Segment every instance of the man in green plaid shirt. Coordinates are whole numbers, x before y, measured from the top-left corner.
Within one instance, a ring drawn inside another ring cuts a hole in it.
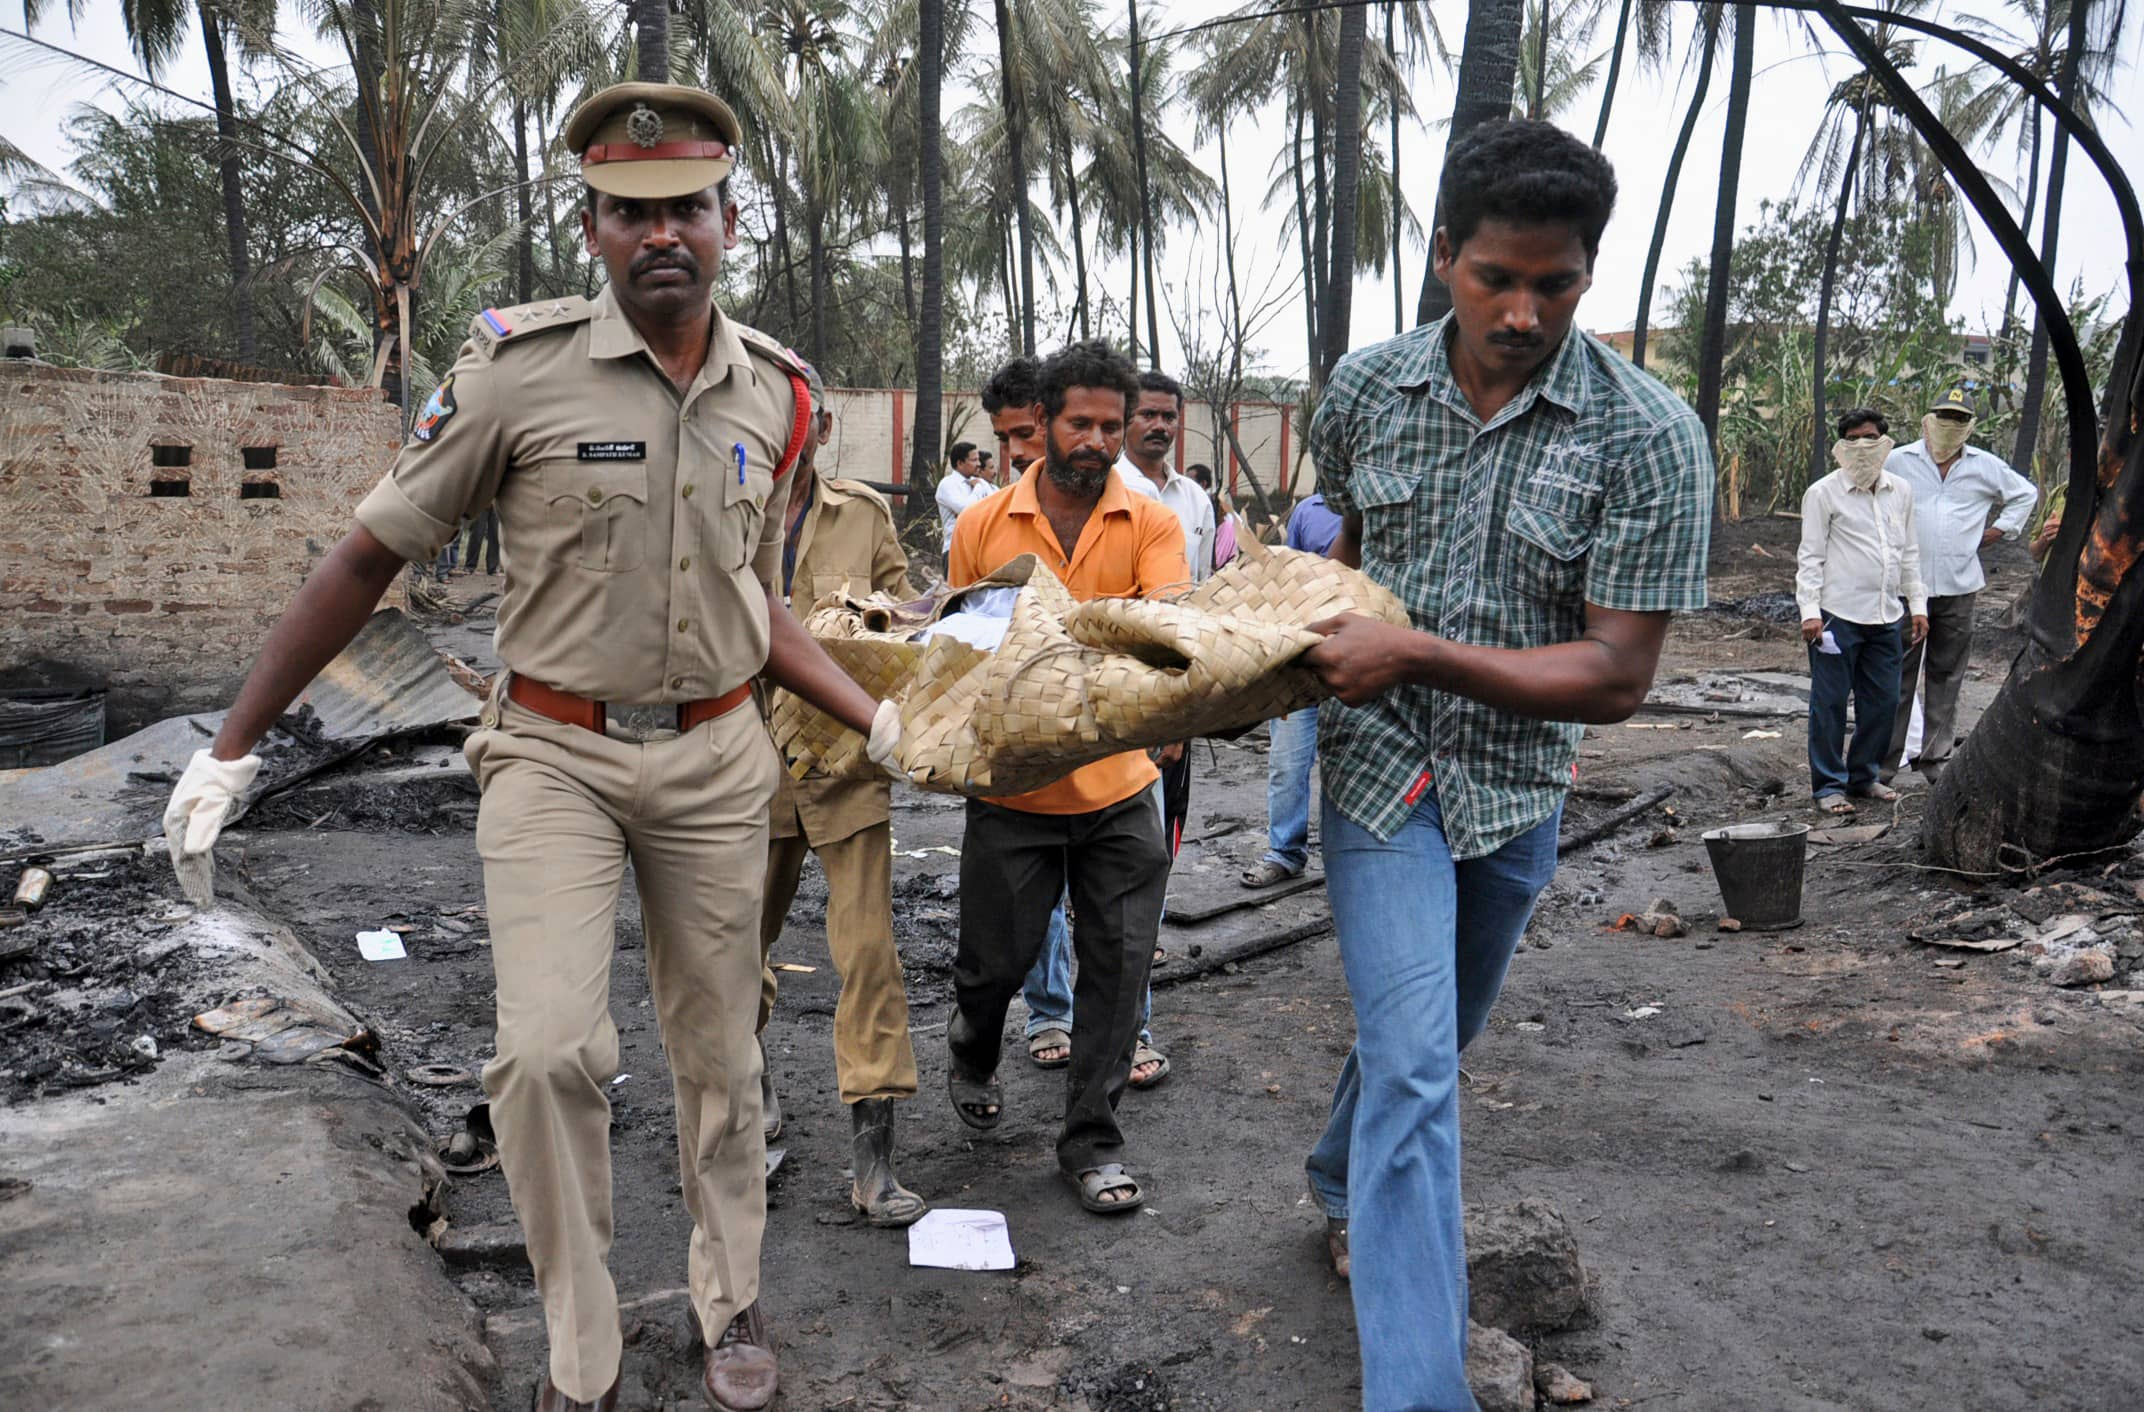
[[[1433,259],[1455,305],[1447,319],[1342,359],[1329,382],[1309,433],[1322,493],[1344,523],[1332,554],[1363,569],[1407,604],[1412,630],[1350,615],[1313,625],[1326,639],[1305,658],[1338,697],[1321,711],[1326,880],[1359,1029],[1323,1136],[1307,1162],[1337,1269],[1352,1276],[1366,1408],[1475,1412],[1464,1369],[1467,1302],[1456,1087],[1460,1050],[1482,1029],[1516,944],[1555,865],[1557,826],[1584,724],[1626,719],[1649,691],[1671,613],[1704,605],[1713,472],[1703,427],[1678,397],[1573,324],[1616,193],[1609,163],[1584,143],[1543,122],[1503,121],[1474,129],[1450,148],[1443,173]]]

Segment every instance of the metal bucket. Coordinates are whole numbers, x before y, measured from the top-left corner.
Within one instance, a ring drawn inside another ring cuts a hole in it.
[[[1800,926],[1808,828],[1804,822],[1736,824],[1708,831],[1702,835],[1724,905],[1724,914],[1741,922],[1743,930],[1779,930]]]

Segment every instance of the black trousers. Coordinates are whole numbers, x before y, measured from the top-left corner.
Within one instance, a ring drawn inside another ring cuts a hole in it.
[[[960,869],[961,905],[960,939],[953,970],[957,1003],[969,1044],[951,1043],[955,1059],[974,1074],[993,1074],[1001,1058],[1006,1011],[1040,953],[1060,893],[1070,886],[1077,971],[1074,994],[1079,1036],[1066,1071],[1066,1109],[1057,1151],[1061,1168],[1075,1173],[1120,1160],[1123,1141],[1114,1110],[1127,1082],[1166,891],[1170,859],[1152,796],[1146,790],[1094,812],[1070,815],[1033,814],[969,799]]]

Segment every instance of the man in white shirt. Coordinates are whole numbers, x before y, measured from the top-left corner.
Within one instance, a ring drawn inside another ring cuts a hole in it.
[[[1211,496],[1191,478],[1176,471],[1170,463],[1180,433],[1184,401],[1179,383],[1156,369],[1140,374],[1140,397],[1127,426],[1117,471],[1131,489],[1161,502],[1175,513],[1184,530],[1188,560],[1193,583],[1202,582],[1212,573],[1212,552],[1216,527]]]
[[[948,456],[949,468],[939,479],[934,498],[940,515],[944,547],[949,551],[955,522],[962,511],[992,494],[996,489],[981,472],[981,463],[977,447],[972,442],[962,441],[952,445]]]
[[[1884,469],[1910,486],[1914,499],[1930,625],[1925,641],[1909,650],[1903,665],[1903,685],[1882,773],[1887,782],[1901,766],[1925,653],[1926,683],[1922,691],[1923,743],[1914,767],[1931,779],[1948,760],[1955,745],[1957,697],[1969,659],[1975,601],[1985,582],[1979,551],[2000,539],[2022,536],[2038,497],[2036,485],[1993,454],[1967,444],[1975,424],[1975,410],[1963,386],[1953,386],[1922,419],[1923,439],[1893,450]]]
[[[1816,809],[1831,816],[1854,813],[1849,795],[1893,802],[1899,795],[1878,777],[1901,690],[1901,660],[1906,647],[1902,618],[1911,615],[1911,642],[1919,645],[1929,626],[1913,493],[1904,481],[1883,469],[1892,449],[1886,420],[1877,411],[1857,407],[1841,415],[1833,456],[1838,468],[1812,485],[1804,495],[1795,587],[1812,669],[1808,753]],[[1855,725],[1850,749],[1844,749],[1848,695],[1852,696]]]

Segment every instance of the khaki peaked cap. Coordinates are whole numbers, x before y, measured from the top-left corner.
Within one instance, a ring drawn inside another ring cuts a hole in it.
[[[635,82],[608,86],[585,101],[569,120],[564,137],[567,148],[581,159],[583,179],[595,190],[619,197],[655,199],[686,195],[716,185],[730,173],[742,142],[741,124],[725,102],[704,90],[681,85]]]

